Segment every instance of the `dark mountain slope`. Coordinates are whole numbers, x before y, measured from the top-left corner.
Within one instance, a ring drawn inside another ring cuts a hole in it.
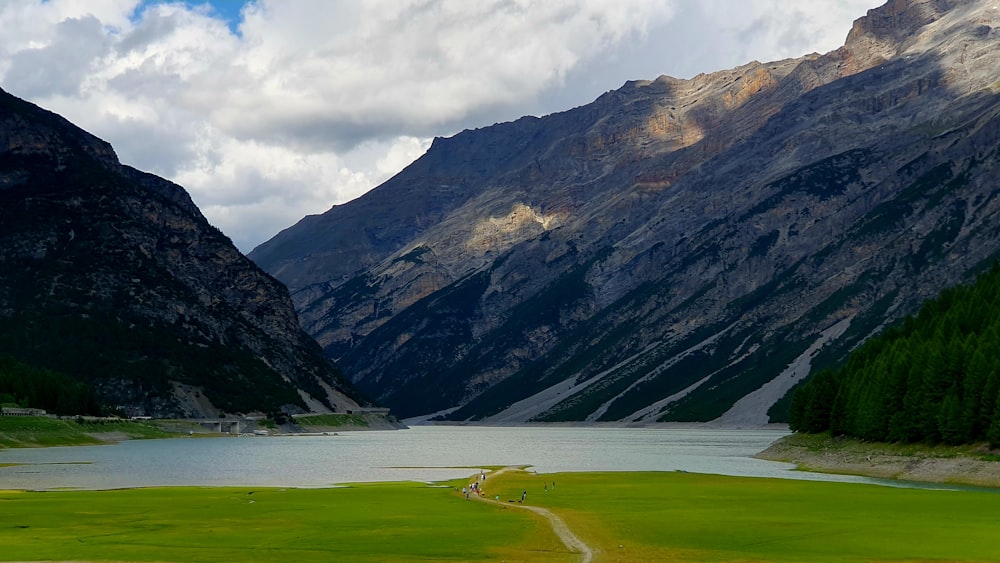
[[[285,288],[240,254],[225,235],[209,225],[182,188],[164,180],[119,164],[112,148],[58,116],[0,91],[0,354],[81,379],[94,387],[103,403],[129,411],[160,415],[214,415],[220,410],[227,412],[328,410],[355,406],[361,397],[299,327]]]
[[[528,118],[436,141],[425,156],[368,195],[290,228],[250,256],[289,285],[305,328],[361,387],[404,414],[426,413],[461,406],[450,417],[494,420],[722,420],[746,424],[765,422],[767,409],[809,371],[810,363],[835,363],[847,350],[945,287],[965,279],[1000,250],[996,170],[1000,133],[1000,62],[997,57],[1000,15],[988,2],[895,0],[857,20],[843,47],[831,53],[739,68],[685,80],[668,78],[630,83],[584,107],[539,119]],[[405,202],[420,201],[422,213],[408,213]]]

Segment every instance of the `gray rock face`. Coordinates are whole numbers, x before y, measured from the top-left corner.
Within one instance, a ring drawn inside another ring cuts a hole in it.
[[[62,118],[0,91],[0,354],[85,380],[96,388],[102,400],[127,412],[163,416],[216,416],[221,412],[321,411],[354,409],[364,399],[300,328],[286,288],[239,253],[227,237],[210,225],[180,186],[120,164],[111,146],[79,129]]]
[[[256,249],[249,257],[288,285],[304,327],[364,390],[405,416],[451,409],[450,419],[539,420],[710,420],[720,417],[742,398],[774,379],[791,364],[820,367],[840,361],[853,346],[949,285],[963,283],[995,259],[1000,246],[997,158],[1000,152],[1000,13],[987,1],[893,0],[856,21],[843,47],[826,54],[741,67],[683,81],[667,77],[629,83],[583,107],[541,118],[525,118],[436,140],[426,155],[371,193],[318,216],[308,217]]]

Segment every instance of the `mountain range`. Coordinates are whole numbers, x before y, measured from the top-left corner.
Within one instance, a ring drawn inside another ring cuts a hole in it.
[[[1000,141],[1000,9],[986,0],[891,0],[856,20],[843,46],[833,51],[695,76],[630,82],[581,107],[542,117],[528,117],[436,139],[425,155],[368,194],[291,226],[248,254],[259,266],[288,286],[302,326],[362,391],[400,415],[501,423],[531,421],[718,421],[754,425],[781,418],[786,393],[817,367],[836,365],[855,347],[947,287],[968,281],[996,260],[1000,242],[997,160]]]

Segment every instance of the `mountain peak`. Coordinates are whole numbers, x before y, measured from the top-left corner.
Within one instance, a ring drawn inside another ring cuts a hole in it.
[[[940,51],[946,43],[957,35],[981,35],[987,32],[1000,21],[1000,11],[996,5],[979,0],[890,0],[883,5],[872,9],[864,16],[856,20],[847,37],[844,48],[848,50],[856,57],[868,60],[888,60],[905,52],[911,55],[929,51]]]
[[[55,159],[57,164],[73,154],[86,155],[110,169],[117,168],[120,164],[117,156],[110,144],[79,128],[60,116],[18,98],[0,89],[0,108],[3,112],[3,124],[0,128],[0,150],[7,153],[27,156],[32,155],[41,155]]]

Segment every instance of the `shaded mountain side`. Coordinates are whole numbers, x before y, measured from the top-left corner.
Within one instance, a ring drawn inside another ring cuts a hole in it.
[[[214,416],[221,412],[329,411],[355,407],[366,400],[323,355],[321,349],[299,327],[285,288],[241,255],[227,237],[208,224],[182,187],[120,164],[111,146],[79,129],[62,118],[0,91],[0,354],[76,378],[92,386],[103,404],[126,412],[165,416]]]
[[[856,21],[843,47],[829,53],[743,67],[684,80],[667,77],[629,83],[585,106],[545,117],[524,119],[436,140],[425,156],[367,195],[293,226],[249,255],[289,286],[303,325],[360,387],[405,416],[454,409],[448,417],[457,420],[711,420],[727,414],[742,398],[772,382],[766,403],[776,401],[795,381],[777,380],[789,364],[827,365],[842,361],[845,352],[949,285],[968,279],[1000,251],[996,161],[1000,149],[999,12],[983,0],[893,0]],[[754,412],[728,415],[748,423],[767,422],[767,403]],[[828,338],[823,332],[846,320],[847,328]],[[413,201],[419,213],[396,203]]]

